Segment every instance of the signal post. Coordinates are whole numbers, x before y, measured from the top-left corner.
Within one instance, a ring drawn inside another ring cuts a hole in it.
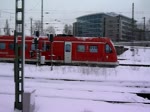
[[[25,44],[24,27],[24,0],[16,0],[16,4],[14,5],[16,5],[15,20],[15,36],[14,38],[15,42],[14,40],[15,50],[15,55],[14,72],[15,89],[15,101],[14,108],[20,110],[24,109],[23,108],[23,101],[24,85],[24,70],[25,54]],[[21,37],[21,43],[19,43],[18,38],[19,37]]]

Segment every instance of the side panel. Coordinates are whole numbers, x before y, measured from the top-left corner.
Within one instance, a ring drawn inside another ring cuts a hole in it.
[[[64,61],[66,62],[64,63],[71,63],[72,61],[72,43],[70,42],[65,42],[64,50],[65,48],[64,52],[66,53],[64,53],[65,57],[64,55],[65,59]]]
[[[86,63],[91,61],[92,62],[96,61],[97,62],[102,62],[103,60],[102,61],[103,57],[103,50],[104,52],[103,48],[103,44],[97,43],[73,43],[72,46],[73,50],[72,55],[73,55],[72,57],[72,61],[81,61],[86,62]],[[91,46],[96,46],[97,49],[92,49]]]
[[[52,58],[56,61],[61,63],[64,62],[64,55],[65,57],[64,53],[65,55],[64,48],[65,44],[64,46],[65,42],[61,41],[62,42],[55,42],[54,40],[53,45],[53,51],[54,57]]]
[[[50,50],[54,50],[50,48],[54,45],[48,41],[40,41],[39,46],[40,51],[41,49],[41,56],[45,56],[46,61],[47,60],[51,60],[51,58],[52,52],[51,54],[52,51]]]
[[[72,55],[72,61],[87,61],[88,54],[87,53],[87,47],[86,43],[74,43],[73,41],[72,46],[72,50],[73,48],[72,52],[73,50]]]

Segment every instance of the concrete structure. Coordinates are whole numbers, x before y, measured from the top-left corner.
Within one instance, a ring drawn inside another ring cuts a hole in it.
[[[113,40],[115,41],[124,40],[124,41],[129,40],[133,40],[133,23],[132,19],[125,16],[114,13],[95,13],[97,14],[93,14],[82,16],[77,18],[77,21],[73,24],[73,28],[74,34],[75,36],[86,37],[109,37]],[[134,21],[134,25],[135,23],[137,21]]]
[[[30,89],[26,90],[23,94],[23,111],[21,112],[35,112],[35,90]]]

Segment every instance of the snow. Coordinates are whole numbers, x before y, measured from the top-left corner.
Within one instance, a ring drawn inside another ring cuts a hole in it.
[[[150,71],[150,67],[138,67],[122,66],[118,66],[114,68],[99,67],[71,66],[53,66],[53,72],[50,66],[40,66],[25,64],[25,77],[24,81],[25,91],[29,92],[35,89],[35,102],[36,112],[50,112],[48,111],[55,112],[98,112],[102,111],[103,112],[150,112],[150,104],[144,104],[146,103],[150,103],[150,100],[137,96],[136,93],[150,93],[150,77],[149,73]],[[13,112],[14,110],[15,92],[14,87],[15,85],[13,77],[14,75],[13,71],[15,66],[11,63],[2,63],[1,61],[0,66],[1,71],[0,74],[0,112]],[[117,58],[122,59],[126,60],[119,60],[119,63],[136,64],[150,64],[150,59],[149,55],[150,51],[150,48],[134,47],[134,54],[131,47],[127,46],[129,49]],[[123,102],[125,103],[112,103],[113,102]]]
[[[150,65],[150,55],[149,57],[150,51],[150,47],[143,47],[145,48],[141,47],[137,47],[139,46],[133,47],[127,46],[126,48],[130,49],[126,51],[126,52],[119,56],[119,59],[125,59],[120,62],[122,64],[126,63],[127,64],[137,64]]]

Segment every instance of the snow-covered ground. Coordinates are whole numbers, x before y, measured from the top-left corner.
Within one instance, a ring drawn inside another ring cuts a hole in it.
[[[150,77],[149,73],[150,71],[150,67],[140,67],[120,66],[113,68],[92,67],[66,66],[54,66],[52,71],[50,70],[50,66],[41,66],[37,67],[34,65],[25,65],[25,90],[30,89],[36,89],[35,95],[36,94],[35,100],[36,106],[36,111],[39,112],[150,112],[150,104],[143,104],[146,103],[150,103],[150,100],[137,96],[136,93],[150,93]],[[13,63],[0,63],[0,100],[1,98],[0,105],[0,112],[14,112],[14,94]],[[135,47],[134,52],[128,47],[130,49],[125,52],[117,58],[121,59],[126,59],[124,60],[119,60],[120,63],[139,64],[150,64],[150,48]],[[125,102],[123,103],[112,103],[112,101],[117,102]]]
[[[126,48],[130,49],[124,52],[126,53],[124,53],[117,58],[121,59],[123,60],[119,62],[122,64],[125,64],[123,63],[128,64],[137,64],[150,65],[150,54],[149,56],[150,52],[150,47],[143,47],[145,48],[136,46],[134,47],[126,46]]]

